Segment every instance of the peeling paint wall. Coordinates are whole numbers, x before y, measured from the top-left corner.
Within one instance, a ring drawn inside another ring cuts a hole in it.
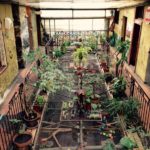
[[[4,23],[4,19],[7,17],[11,18],[12,22],[13,21],[11,5],[4,4],[0,4],[0,18],[2,22],[2,28],[4,37],[4,41],[5,47],[6,52],[7,66],[6,70],[1,73],[0,74],[0,95],[1,97],[4,93],[4,92],[12,82],[16,76],[18,72],[17,56],[16,52],[15,39],[14,32],[14,28],[12,27],[11,29],[7,30],[5,28]]]
[[[150,52],[149,54],[150,50],[150,24],[146,24],[145,21],[144,21],[142,25],[141,35],[139,49],[138,57],[137,59],[136,72],[141,78],[144,82],[147,82],[150,86],[150,63],[149,65],[150,57]],[[148,9],[147,8],[146,6],[144,10]],[[145,13],[144,16],[145,18]]]

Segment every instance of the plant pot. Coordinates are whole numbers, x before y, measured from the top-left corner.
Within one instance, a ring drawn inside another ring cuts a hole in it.
[[[13,142],[17,150],[29,150],[30,149],[29,145],[30,146],[32,142],[32,134],[29,132],[23,132],[25,133],[17,134],[13,137]]]
[[[37,112],[41,114],[43,109],[43,106],[40,106],[36,104],[33,106],[33,109]]]
[[[28,128],[36,128],[38,124],[38,120],[40,117],[39,113],[38,113],[35,111],[33,111],[33,112],[28,115],[29,116],[25,115],[24,118],[25,122]]]

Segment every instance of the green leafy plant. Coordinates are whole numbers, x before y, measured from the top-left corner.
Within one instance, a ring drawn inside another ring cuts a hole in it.
[[[39,106],[43,106],[44,104],[44,96],[38,95],[37,98],[37,100],[36,100]]]
[[[120,141],[120,143],[123,147],[128,149],[129,150],[134,150],[132,149],[137,147],[137,144],[129,138],[125,136],[126,137],[123,137]]]
[[[103,45],[105,45],[107,38],[106,39],[106,34],[104,33],[105,34],[100,34],[100,43]]]
[[[119,76],[121,77],[115,78],[113,80],[114,82],[112,87],[113,89],[113,96],[116,97],[121,97],[125,95],[126,86],[126,82],[123,76]]]
[[[85,65],[84,64],[87,62],[88,55],[88,52],[92,49],[88,47],[81,47],[79,48],[74,52],[72,56],[73,56],[73,59],[75,63],[76,64],[80,67]]]
[[[113,33],[110,37],[109,39],[109,43],[111,46],[115,46],[116,44],[117,39],[117,35],[114,31]]]
[[[107,108],[107,109],[110,114],[110,115],[115,116],[118,114],[124,115],[125,117],[125,119],[131,120],[136,116],[137,116],[138,109],[140,105],[138,101],[134,98],[132,97],[128,97],[130,98],[123,99],[123,100],[118,98],[110,100],[109,101],[109,102],[106,108]]]
[[[24,132],[26,127],[22,120],[18,119],[12,119],[8,120],[15,126],[16,133],[23,133]]]
[[[110,140],[107,140],[104,146],[103,145],[103,150],[116,150],[114,142]]]
[[[92,50],[96,50],[98,45],[98,40],[96,36],[92,35],[90,35],[87,40],[87,45],[89,48],[90,46]]]
[[[60,65],[57,63],[49,59],[49,57],[42,53],[41,52],[40,57],[41,64],[38,68],[34,68],[39,78],[35,85],[36,86],[40,89],[48,92],[49,93],[54,93],[59,90],[65,89],[70,91],[72,89],[73,85],[73,76],[72,76],[69,74],[64,74],[64,72],[58,68],[60,68]],[[35,57],[37,53],[36,50],[31,57]]]
[[[61,49],[60,48],[56,48],[55,50],[54,48],[53,55],[54,57],[58,58],[64,55],[63,54],[63,53]]]
[[[129,40],[123,41],[121,41],[120,39],[117,41],[116,48],[118,52],[117,56],[120,52],[121,56],[120,60],[119,58],[116,64],[116,76],[118,76],[118,69],[121,64],[123,67],[123,63],[126,62],[127,62],[127,56],[130,45],[130,41]]]

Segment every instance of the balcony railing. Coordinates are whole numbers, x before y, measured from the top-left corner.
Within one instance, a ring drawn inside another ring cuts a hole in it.
[[[21,120],[23,112],[24,112],[26,105],[25,100],[24,89],[24,85],[22,84],[21,83],[18,87],[18,88],[17,92],[15,92],[10,101],[8,105],[8,109],[5,111],[4,109],[5,114],[0,114],[1,115],[0,118],[0,149],[3,150],[10,150],[12,145],[13,139],[14,134],[15,136],[16,131],[15,127],[11,121],[13,119],[17,119]],[[5,106],[4,107],[5,109]]]
[[[136,98],[137,98],[137,101],[138,99],[141,105],[139,111],[139,116],[145,129],[147,130],[145,131],[150,131],[150,98],[146,92],[144,90],[137,79],[129,70],[126,64],[123,69],[123,74],[127,82],[127,86],[128,86],[127,90],[127,94],[130,96],[132,96]]]

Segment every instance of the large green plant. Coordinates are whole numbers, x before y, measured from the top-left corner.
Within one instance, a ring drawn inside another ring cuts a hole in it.
[[[33,69],[36,74],[37,72],[37,76],[38,74],[39,79],[36,83],[35,85],[42,90],[44,90],[48,92],[49,93],[53,93],[57,92],[57,91],[62,89],[71,90],[73,86],[73,77],[69,74],[64,74],[64,72],[63,71],[59,69],[59,63],[54,62],[49,59],[49,57],[42,53],[40,53],[40,57],[39,58],[41,63],[39,67],[36,67]],[[33,60],[37,55],[38,52],[39,54],[39,49],[38,51],[33,51],[35,52],[31,54],[33,55],[28,57],[31,57]]]
[[[125,95],[126,86],[126,82],[123,76],[121,76],[112,80],[114,81],[113,85],[112,89],[113,87],[113,96],[116,97],[121,97]]]
[[[124,137],[120,140],[120,144],[124,147],[123,148],[130,150],[133,150],[133,148],[137,148],[137,144],[129,138],[128,137]]]
[[[124,65],[122,64],[127,61],[127,56],[130,45],[130,41],[129,40],[123,41],[120,40],[120,39],[117,41],[116,48],[118,52],[117,56],[120,52],[121,56],[121,58],[119,58],[116,64],[116,75],[118,75],[118,69],[120,65]]]
[[[136,116],[137,116],[138,109],[140,105],[138,101],[134,98],[133,97],[129,97],[129,98],[123,100],[118,98],[110,100],[109,99],[109,103],[107,107],[108,112],[113,116],[117,115],[118,114],[124,115],[126,119],[131,119]]]
[[[91,48],[87,47],[81,47],[79,48],[74,52],[72,56],[73,56],[73,59],[76,65],[80,66],[78,67],[84,66],[84,65],[87,61],[89,51],[91,51]]]

